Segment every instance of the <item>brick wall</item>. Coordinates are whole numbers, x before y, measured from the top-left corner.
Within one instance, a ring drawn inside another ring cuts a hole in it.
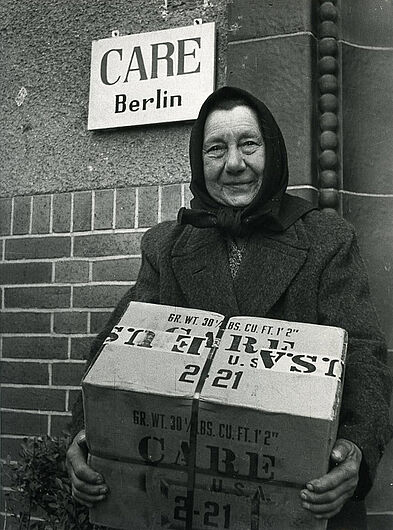
[[[0,199],[0,250],[1,305],[0,328],[2,410],[1,458],[15,458],[22,438],[27,435],[59,435],[70,420],[70,409],[77,394],[84,367],[84,358],[93,336],[100,330],[112,309],[121,296],[136,279],[140,264],[140,241],[144,230],[162,220],[174,219],[180,206],[188,202],[188,184],[98,190],[57,194],[28,196]]]

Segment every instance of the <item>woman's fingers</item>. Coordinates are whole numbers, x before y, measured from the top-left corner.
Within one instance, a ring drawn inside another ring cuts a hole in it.
[[[74,439],[67,452],[66,463],[72,486],[72,495],[80,503],[90,507],[95,503],[104,499],[108,491],[107,487],[102,476],[91,468],[87,463],[87,448],[83,430]]]
[[[325,491],[321,493],[312,492],[303,488],[301,495],[302,500],[308,503],[313,504],[328,504],[334,502],[338,498],[344,495],[351,495],[353,490],[357,483],[350,480],[342,483],[338,486],[331,490]]]
[[[328,518],[332,517],[338,513],[346,502],[354,493],[357,486],[359,474],[359,470],[362,454],[359,448],[349,440],[337,440],[332,452],[332,460],[336,466],[328,473],[318,479],[311,480],[301,492],[302,505],[305,509],[309,510],[318,518]]]

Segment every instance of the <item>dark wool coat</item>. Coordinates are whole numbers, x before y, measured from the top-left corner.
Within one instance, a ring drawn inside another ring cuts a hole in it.
[[[384,448],[390,437],[389,406],[391,381],[386,364],[386,349],[369,293],[367,277],[352,227],[337,215],[312,210],[283,233],[270,235],[252,234],[235,280],[231,277],[225,240],[216,228],[199,229],[190,225],[180,226],[173,222],[161,223],[144,234],[142,241],[142,264],[136,285],[128,291],[115,310],[108,324],[93,345],[91,356],[95,354],[130,300],[134,300],[210,310],[227,316],[246,315],[281,319],[342,327],[348,331],[349,341],[344,389],[338,436],[353,441],[363,452],[360,483],[355,497],[363,498],[369,489]],[[83,413],[79,402],[74,410],[74,433],[83,427]]]

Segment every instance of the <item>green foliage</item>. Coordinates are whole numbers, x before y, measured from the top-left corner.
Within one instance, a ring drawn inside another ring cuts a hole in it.
[[[11,514],[16,524],[15,528],[22,530],[91,530],[97,527],[90,524],[88,518],[88,509],[75,501],[71,494],[71,484],[65,466],[65,459],[69,441],[67,437],[56,438],[45,436],[46,437],[25,438],[21,445],[19,462],[7,462],[4,466],[4,474],[8,475],[11,491],[6,493],[7,512]]]

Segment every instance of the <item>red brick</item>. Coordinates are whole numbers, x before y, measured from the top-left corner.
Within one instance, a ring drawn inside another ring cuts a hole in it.
[[[96,334],[100,332],[102,330],[109,319],[111,312],[92,312],[90,318],[90,329],[91,333]]]
[[[89,265],[88,261],[73,261],[55,262],[55,281],[61,283],[69,283],[88,282],[89,278]]]
[[[71,359],[87,359],[90,349],[94,337],[88,336],[90,337],[75,337],[71,339]]]
[[[83,375],[85,370],[85,363],[76,363],[67,362],[63,363],[54,363],[52,366],[52,384],[56,386],[56,385],[73,386],[79,386]]]
[[[50,436],[62,436],[70,434],[70,424],[72,419],[71,415],[67,416],[61,415],[52,415],[51,418]]]
[[[34,388],[12,388],[2,387],[2,406],[6,408],[33,410],[60,411],[65,411],[65,404],[66,390]]]
[[[31,385],[47,385],[49,382],[49,377],[48,366],[46,363],[28,362],[17,362],[0,360],[0,382],[3,383],[22,384]]]
[[[76,236],[74,243],[74,257],[85,257],[127,255],[140,254],[140,243],[142,234],[138,232],[134,233],[100,234],[94,235]]]
[[[2,284],[46,283],[51,282],[52,268],[51,263],[44,262],[42,263],[0,263],[0,276]]]
[[[141,258],[130,258],[124,259],[108,260],[93,262],[93,281],[135,281],[137,278],[141,263]]]
[[[8,358],[55,359],[63,359],[67,358],[68,346],[68,339],[65,337],[33,337],[17,337],[3,337],[3,357]]]
[[[38,414],[18,412],[11,412],[1,411],[2,431],[3,434],[32,435],[43,435],[47,434],[48,426],[48,416],[45,414]]]
[[[73,306],[76,308],[90,307],[95,308],[113,308],[127,290],[127,286],[111,285],[90,285],[86,286],[74,286]]]
[[[70,301],[71,287],[63,286],[54,286],[52,287],[13,287],[5,288],[5,293],[4,297],[5,301],[5,307],[8,308],[18,307],[23,308],[63,308],[70,306]]]
[[[117,189],[116,200],[116,228],[133,228],[135,223],[135,188],[125,188],[123,189]]]
[[[0,314],[0,332],[7,333],[50,333],[50,313],[19,312],[18,313],[12,312],[6,312],[2,311]]]
[[[113,225],[113,190],[96,190],[95,193],[94,220],[94,229],[111,229]]]
[[[67,334],[86,333],[87,331],[87,312],[64,312],[60,313],[54,313],[54,332],[57,333]]]
[[[193,196],[189,188],[189,184],[187,183],[186,183],[182,186],[184,186],[184,206],[188,208],[190,207],[190,202],[193,197]]]
[[[0,235],[9,235],[11,227],[11,220],[12,200],[9,198],[0,198]]]
[[[92,197],[91,191],[84,191],[82,192],[75,192],[74,195],[73,225],[73,231],[86,231],[91,230]]]
[[[138,227],[150,227],[158,223],[158,186],[145,186],[139,188],[138,193]]]
[[[11,438],[3,437],[1,440],[1,459],[7,459],[7,457],[14,461],[20,456],[21,444],[24,440],[21,438]],[[8,481],[2,480],[4,486],[6,486]],[[2,478],[4,478],[6,474],[2,474]],[[8,525],[7,528],[8,530]]]
[[[30,212],[31,198],[28,196],[23,196],[21,197],[15,197],[14,200],[13,230],[13,234],[26,234],[29,232],[30,222]]]
[[[177,214],[181,206],[181,184],[175,184],[171,185],[167,185],[162,187],[161,203],[161,221],[173,220],[177,220]]]
[[[51,197],[48,195],[38,195],[33,197],[33,204],[32,227],[32,233],[49,233],[50,223],[50,219]]]
[[[7,260],[28,259],[53,258],[60,257],[70,257],[71,241],[70,237],[58,236],[60,237],[46,237],[44,238],[38,237],[11,239],[7,240],[5,248],[5,257]]]
[[[81,398],[81,390],[69,390],[69,395],[68,410],[71,411],[73,407],[77,400]]]
[[[53,219],[52,224],[53,232],[59,233],[64,232],[71,232],[71,193],[61,193],[53,195]]]

